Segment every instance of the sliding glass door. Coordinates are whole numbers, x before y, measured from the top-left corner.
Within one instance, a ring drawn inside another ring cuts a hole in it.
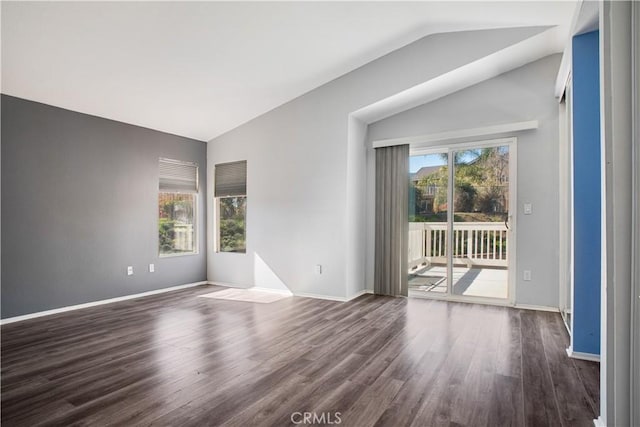
[[[507,256],[509,203],[509,146],[503,146],[467,149],[455,152],[453,203],[454,208],[452,229],[453,241],[453,284],[452,293],[456,295],[506,299],[508,295],[508,260]]]
[[[409,295],[444,297],[455,299],[490,300],[513,300],[509,270],[514,246],[514,224],[511,218],[515,170],[513,163],[515,144],[513,139],[480,143],[459,145],[438,149],[416,150],[411,157],[409,251]]]
[[[417,295],[429,293],[448,294],[448,284],[447,254],[448,242],[447,224],[448,216],[448,153],[444,151],[410,157],[410,170],[411,170],[409,198],[409,294],[413,293]]]

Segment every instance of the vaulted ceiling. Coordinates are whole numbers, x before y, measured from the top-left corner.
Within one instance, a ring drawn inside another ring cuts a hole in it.
[[[443,2],[136,2],[2,2],[2,93],[77,111],[202,140],[209,140],[327,82],[426,35],[440,32],[539,25],[556,26],[553,50],[560,52],[567,36],[577,2],[518,2]]]

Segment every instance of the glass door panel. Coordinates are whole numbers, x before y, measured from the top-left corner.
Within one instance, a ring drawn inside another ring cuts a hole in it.
[[[507,299],[508,295],[508,264],[509,174],[509,145],[452,151],[454,167],[453,182],[452,254],[451,259],[452,294],[475,297]]]
[[[448,294],[447,266],[448,252],[448,182],[449,178],[448,155],[446,151],[433,154],[410,156],[409,224],[409,269],[408,274],[409,296],[425,296],[429,294]]]

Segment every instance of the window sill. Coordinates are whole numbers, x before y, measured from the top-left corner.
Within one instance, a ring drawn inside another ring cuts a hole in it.
[[[189,253],[185,253],[167,254],[159,254],[159,258],[169,258],[182,257],[198,255],[200,253],[198,252],[193,252]]]

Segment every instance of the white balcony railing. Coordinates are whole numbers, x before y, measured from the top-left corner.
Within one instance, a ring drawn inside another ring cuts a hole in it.
[[[193,239],[194,234],[193,231],[193,224],[175,224],[174,227],[175,238],[174,243],[174,247],[176,251],[185,252],[189,252],[194,250]]]
[[[462,222],[453,224],[453,259],[454,265],[465,265],[470,268],[474,266],[484,266],[507,267],[507,252],[508,248],[507,235],[507,229],[504,223],[496,222]],[[447,264],[447,224],[443,222],[438,223],[428,222],[409,222],[409,269],[425,263],[430,264]]]

